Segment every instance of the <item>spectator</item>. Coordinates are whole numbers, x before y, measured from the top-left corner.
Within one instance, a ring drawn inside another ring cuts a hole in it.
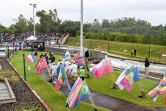
[[[85,53],[85,58],[88,59],[89,57],[89,53],[88,48]]]
[[[145,60],[145,73],[147,78],[148,76],[148,68],[150,64],[150,63],[147,57]]]

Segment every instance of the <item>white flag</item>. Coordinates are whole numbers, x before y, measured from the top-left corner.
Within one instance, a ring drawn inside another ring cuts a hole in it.
[[[67,50],[63,59],[63,64],[67,59],[72,58],[70,56],[70,52],[68,51]]]

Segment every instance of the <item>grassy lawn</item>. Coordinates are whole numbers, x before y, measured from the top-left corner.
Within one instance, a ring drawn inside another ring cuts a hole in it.
[[[108,42],[109,42],[109,51],[111,52],[118,53],[122,55],[124,55],[124,50],[128,50],[126,51],[126,55],[131,55],[131,51],[132,49],[136,49],[137,50],[136,55],[143,58],[144,60],[146,56],[147,58],[148,56],[148,52],[150,46],[151,55],[151,59],[150,57],[151,61],[152,59],[156,61],[166,62],[166,57],[164,61],[162,55],[162,54],[166,54],[166,46],[157,45],[147,44],[140,44],[134,43],[120,42],[112,41],[100,40],[88,39],[84,39],[83,46],[88,48],[92,48],[91,49],[97,48],[108,51]],[[78,38],[71,37],[67,40],[66,45],[75,46],[80,46],[80,43],[79,38]],[[74,45],[73,43],[74,40]],[[91,46],[90,44],[91,42]]]
[[[36,64],[36,62],[34,63],[30,63],[26,62],[26,67],[27,81],[37,93],[49,106],[53,111],[71,111],[71,110],[70,108],[65,108],[65,104],[67,97],[61,92],[55,89],[55,87],[44,79],[43,78],[42,76],[36,73],[34,69]],[[13,65],[23,77],[24,74],[23,67],[23,54],[25,54],[25,57],[33,52],[29,51],[18,51],[16,55],[14,55],[10,61]],[[74,111],[93,111],[92,105],[84,102],[81,102],[80,105],[73,109],[71,109]],[[98,111],[110,111],[110,110],[99,107],[97,107]],[[56,59],[56,64],[60,56],[56,55],[55,55]],[[28,67],[31,67],[31,70],[28,70]],[[40,52],[37,54],[40,55]],[[38,59],[39,61],[39,58]]]
[[[140,93],[139,88],[137,83],[135,83],[133,85],[133,89],[129,92],[126,90],[114,89],[110,88],[113,86],[113,82],[115,82],[115,80],[113,81],[109,73],[108,75],[104,76],[101,78],[100,79],[91,77],[91,79],[87,79],[88,86],[92,89],[98,92],[115,97],[120,98],[124,100],[130,101],[133,102],[144,105],[148,106],[157,107],[164,107],[164,95],[160,95],[158,98],[156,103],[154,103],[152,99],[147,95],[145,96],[147,97],[142,99],[137,97],[142,94]],[[147,93],[157,82],[143,78],[142,81],[144,87],[144,91]],[[119,78],[118,77],[120,73],[121,72],[114,72],[115,78]]]

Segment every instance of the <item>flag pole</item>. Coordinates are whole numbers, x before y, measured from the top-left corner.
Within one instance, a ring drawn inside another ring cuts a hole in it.
[[[23,60],[24,72],[24,79],[26,82],[26,73],[25,60],[25,54],[23,54]]]
[[[47,68],[49,75],[50,79],[52,77],[50,71],[49,67],[48,66],[47,64]]]
[[[91,93],[91,94],[90,89],[89,92],[90,92],[90,96],[89,96],[89,99],[94,109],[94,111],[97,111],[96,105],[96,106]],[[84,80],[85,82],[87,81]],[[87,85],[88,86],[88,85]],[[89,88],[88,89],[89,89]]]
[[[90,102],[91,102],[94,109],[94,111],[97,111],[97,109],[94,101],[92,95],[89,96]],[[90,90],[89,90],[90,91]],[[90,93],[91,93],[91,92]]]
[[[113,70],[113,74],[110,74],[112,81],[114,82],[115,78],[114,72]],[[113,84],[112,89],[117,89],[117,85],[114,83]]]
[[[67,76],[66,81],[69,91],[69,93],[71,89],[68,78]]]

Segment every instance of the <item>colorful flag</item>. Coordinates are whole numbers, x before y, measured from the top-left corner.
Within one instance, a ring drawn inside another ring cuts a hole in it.
[[[66,107],[74,108],[75,107],[78,105],[79,105],[80,101],[84,100],[85,99],[90,96],[90,92],[85,80],[83,82],[82,80],[79,76],[78,78],[74,84],[72,88],[66,101]]]
[[[166,80],[165,73],[163,77],[162,79],[163,80],[161,80],[151,89],[146,93],[153,99],[154,103],[156,102],[159,95],[166,93]]]
[[[55,86],[57,90],[58,89],[59,90],[61,86],[61,85],[66,78],[67,78],[66,73],[64,67],[65,66],[60,65],[62,66],[59,66],[58,71],[58,80]]]
[[[79,55],[77,55],[74,59],[75,63],[79,66],[85,66],[85,61],[83,57]]]
[[[138,67],[135,67],[133,71],[132,71],[134,75],[134,82],[136,82],[140,80],[141,79],[139,69],[138,71]]]
[[[128,66],[121,74],[118,78],[116,82],[116,83],[122,91],[124,88],[128,91],[129,91],[133,88],[132,87],[133,82],[136,82],[140,80],[141,79],[140,76],[139,71],[137,67],[133,67],[133,66],[129,68]]]
[[[113,72],[113,67],[110,60],[108,59],[103,59],[101,62],[92,68],[91,67],[90,71],[93,75],[93,76],[97,78],[101,78],[103,76],[112,72]]]
[[[36,56],[35,58],[34,54],[30,54],[32,55],[28,55],[25,59],[26,61],[31,62],[36,62]]]
[[[36,67],[36,72],[40,74],[41,74],[41,73],[43,69],[48,67],[47,64],[45,57],[42,57],[39,61]]]
[[[130,91],[132,88],[132,83],[135,81],[133,79],[134,75],[132,71],[134,67],[132,67],[126,71],[125,76],[120,83],[124,86],[124,89],[125,87],[127,91]]]
[[[122,91],[124,88],[124,87],[121,83],[122,79],[124,78],[126,73],[129,68],[128,66],[121,74],[118,78],[116,82],[116,84]]]

